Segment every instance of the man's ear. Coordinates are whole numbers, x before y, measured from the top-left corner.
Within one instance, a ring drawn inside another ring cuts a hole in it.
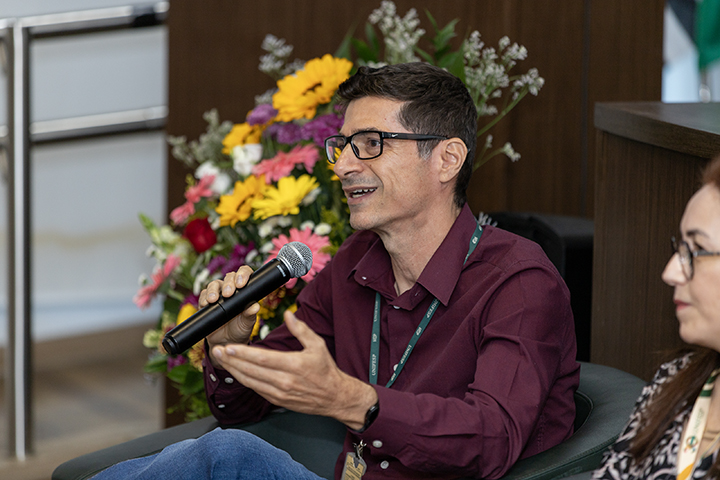
[[[446,140],[441,143],[440,158],[440,174],[439,178],[441,182],[446,183],[454,180],[459,173],[466,159],[468,151],[467,147],[461,139],[456,137]]]

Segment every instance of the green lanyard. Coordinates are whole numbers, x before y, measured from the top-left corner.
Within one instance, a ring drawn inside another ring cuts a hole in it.
[[[380,294],[376,292],[372,328],[370,357],[369,380],[370,384],[377,384],[380,332],[380,318],[381,298]],[[418,327],[409,342],[395,370],[386,386],[389,387],[393,384],[403,368],[414,347],[435,313],[439,304],[439,300],[435,297]],[[483,231],[481,226],[478,224],[472,237],[469,245],[468,252],[464,260],[464,265],[470,255],[475,249]]]

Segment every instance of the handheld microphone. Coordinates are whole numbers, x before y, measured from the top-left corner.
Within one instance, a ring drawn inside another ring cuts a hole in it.
[[[269,261],[251,275],[245,287],[237,290],[233,296],[226,298],[222,297],[215,303],[208,305],[174,328],[165,335],[162,344],[166,351],[174,356],[182,353],[241,313],[252,304],[258,301],[279,288],[292,278],[297,278],[307,274],[312,266],[312,252],[308,246],[300,242],[290,242],[281,248],[276,258]]]

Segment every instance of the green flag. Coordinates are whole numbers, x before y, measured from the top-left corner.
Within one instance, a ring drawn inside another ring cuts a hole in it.
[[[703,70],[711,63],[720,58],[720,0],[703,0],[697,4],[695,20],[695,40],[699,55],[699,69]]]

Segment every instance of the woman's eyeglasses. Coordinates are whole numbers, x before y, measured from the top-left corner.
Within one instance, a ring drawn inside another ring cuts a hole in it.
[[[683,273],[688,281],[692,280],[694,273],[694,258],[702,256],[720,256],[720,252],[711,252],[703,250],[702,249],[693,251],[687,242],[683,240],[678,241],[675,237],[671,237],[671,243],[674,252],[678,254]]]

